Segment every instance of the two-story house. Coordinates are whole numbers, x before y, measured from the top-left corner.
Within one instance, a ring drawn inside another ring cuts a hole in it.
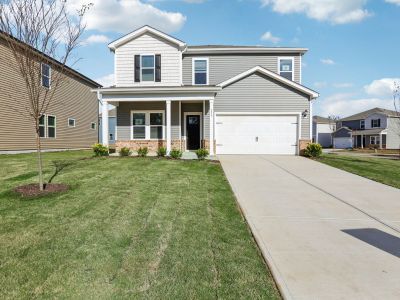
[[[244,46],[189,46],[184,42],[151,27],[145,26],[112,42],[108,46],[114,54],[115,66],[115,85],[107,88],[97,89],[99,100],[103,103],[102,118],[107,119],[107,104],[115,105],[117,110],[116,143],[117,150],[125,146],[133,150],[145,146],[154,151],[161,146],[165,146],[169,152],[173,148],[189,151],[204,147],[210,150],[210,154],[296,154],[311,140],[312,120],[312,100],[318,97],[318,93],[302,85],[301,60],[307,49],[301,48],[279,48]],[[105,122],[102,128],[104,136],[109,136],[108,127]],[[107,139],[102,142],[107,145]]]
[[[334,133],[334,139],[336,148],[369,148],[392,149],[399,149],[400,145],[400,115],[398,112],[381,108],[375,108],[344,118],[340,119],[337,123],[338,130]]]

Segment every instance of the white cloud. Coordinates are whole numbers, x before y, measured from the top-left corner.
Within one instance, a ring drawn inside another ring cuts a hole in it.
[[[393,103],[392,99],[388,98],[385,99],[381,98],[354,98],[354,95],[349,93],[340,93],[332,95],[321,100],[319,104],[319,110],[320,114],[324,116],[333,115],[337,115],[341,117],[345,117],[363,111],[377,107],[385,108],[389,109],[393,109]]]
[[[281,38],[271,35],[273,34],[269,31],[267,32],[266,32],[261,36],[261,40],[264,41],[270,42],[274,44],[276,44],[280,42],[281,40]]]
[[[321,63],[328,65],[334,65],[335,63],[332,59],[328,58],[324,59],[319,60],[321,61]]]
[[[336,24],[343,24],[361,21],[367,17],[372,15],[368,10],[364,8],[368,0],[260,0],[263,6],[271,6],[274,11],[284,14],[297,13],[306,14],[309,18],[321,21],[327,21]],[[386,0],[389,1],[400,1],[398,0]]]
[[[114,85],[114,74],[109,74],[102,77],[95,79],[95,81],[99,83],[105,87],[109,87],[113,85]]]
[[[101,43],[108,43],[110,40],[107,36],[103,35],[90,35],[89,37],[84,40],[81,44],[85,46],[90,44]]]
[[[400,82],[400,78],[383,78],[381,79],[375,80],[373,81],[369,84],[364,86],[365,91],[368,95],[380,97],[388,97],[392,96],[394,88],[394,83],[396,82]]]
[[[84,20],[87,25],[87,29],[92,30],[98,30],[104,32],[113,32],[126,33],[144,25],[149,25],[160,29],[168,33],[180,30],[186,20],[185,16],[178,12],[170,12],[159,9],[150,4],[137,0],[90,0],[93,5],[85,15]],[[83,4],[87,4],[87,0],[71,0],[67,2],[71,13],[75,13]]]
[[[398,5],[400,6],[400,0],[385,0],[385,2]]]

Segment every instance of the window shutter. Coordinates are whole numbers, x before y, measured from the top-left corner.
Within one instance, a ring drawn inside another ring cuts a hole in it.
[[[161,82],[161,55],[155,55],[155,81],[157,82]]]
[[[378,127],[381,127],[381,119],[378,119]]]
[[[140,69],[141,71],[140,64],[140,55],[135,55],[135,73],[134,78],[135,82],[140,82]]]
[[[374,128],[374,123],[372,118],[371,121],[371,128]]]

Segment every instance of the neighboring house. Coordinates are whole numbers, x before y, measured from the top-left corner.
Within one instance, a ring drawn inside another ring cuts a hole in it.
[[[109,131],[109,143],[110,145],[114,145],[115,144],[116,134],[115,136],[116,130],[116,109],[110,109],[108,113],[108,117],[109,123],[108,121]],[[100,114],[99,119],[99,142],[102,143],[103,143],[102,129],[102,114]]]
[[[40,121],[41,144],[43,149],[64,149],[87,148],[98,141],[98,100],[91,90],[102,86],[71,68],[66,68],[66,79],[61,82],[47,111]],[[0,119],[0,151],[9,151],[32,150],[36,148],[35,135],[35,127],[32,119],[27,112],[29,101],[26,91],[26,86],[23,80],[15,68],[16,62],[6,40],[12,37],[0,32],[0,99],[2,115]],[[32,48],[39,56],[42,73],[42,89],[52,89],[51,78],[61,64],[57,61]],[[13,38],[14,43],[22,43]]]
[[[338,130],[334,133],[334,140],[336,140],[337,148],[369,148],[392,149],[399,149],[400,145],[400,114],[395,111],[379,108],[375,108],[339,120],[337,123]]]
[[[318,143],[324,148],[328,148],[332,147],[333,143],[333,137],[332,133],[336,130],[336,125],[335,121],[331,120],[328,118],[326,118],[318,116],[313,116],[313,141],[314,143]]]
[[[116,145],[117,150],[125,146],[135,150],[142,146],[147,146],[151,152],[164,145],[168,151],[174,148],[186,151],[195,150],[201,147],[209,149],[211,154],[296,154],[311,141],[311,130],[312,100],[318,97],[318,93],[301,84],[301,59],[308,49],[300,48],[282,48],[231,46],[189,46],[184,42],[151,27],[145,26],[109,44],[109,48],[114,52],[115,72],[115,86],[95,90],[103,103],[115,105],[117,110]],[[103,126],[103,136],[109,136],[108,126]],[[108,114],[107,106],[103,105],[103,117]]]

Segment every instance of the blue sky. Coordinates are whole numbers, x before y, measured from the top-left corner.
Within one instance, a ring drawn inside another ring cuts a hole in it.
[[[225,44],[306,47],[310,49],[303,59],[303,84],[320,92],[321,96],[314,104],[314,113],[324,115],[333,114],[343,116],[378,106],[392,109],[391,89],[394,80],[400,80],[400,0],[199,0],[91,0],[94,4],[86,17],[87,31],[83,38],[84,42],[74,55],[80,59],[74,67],[84,74],[105,84],[112,82],[113,67],[113,56],[107,48],[108,42],[143,25],[148,24],[167,32],[191,45],[204,44]],[[88,1],[82,0],[70,0],[73,9]]]

